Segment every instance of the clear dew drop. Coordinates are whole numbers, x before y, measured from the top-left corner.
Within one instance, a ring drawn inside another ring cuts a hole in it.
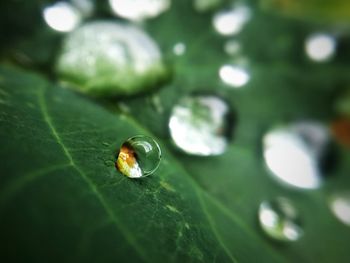
[[[189,154],[200,156],[204,156],[219,155],[225,152],[231,135],[233,126],[231,109],[227,103],[218,97],[214,96],[205,96],[197,95],[195,96],[185,97],[173,108],[169,122],[170,133],[173,141],[178,148]]]
[[[247,6],[241,5],[237,5],[239,6],[233,7],[233,8],[221,11],[214,15],[212,22],[213,25],[215,29],[219,34],[224,35],[235,35],[239,33],[240,33],[244,26],[249,20],[251,16],[251,10]]]
[[[159,146],[157,142],[151,137],[142,135],[138,135],[130,138],[123,143],[118,154],[116,164],[116,168],[123,174],[131,178],[139,178],[148,176],[152,174],[156,171],[160,164],[161,158],[161,151]]]
[[[299,240],[303,236],[303,231],[301,227],[299,214],[294,206],[287,198],[280,197],[272,201],[265,201],[260,204],[258,213],[258,217],[260,225],[264,233],[269,237],[275,240],[287,242],[291,242]]]
[[[185,54],[186,50],[186,45],[184,43],[180,42],[176,43],[173,47],[173,53],[178,56],[183,56],[181,55]]]
[[[163,62],[161,53],[158,46],[146,33],[136,26],[124,23],[104,21],[96,21],[85,24],[69,34],[65,40],[62,52],[58,60],[57,66],[57,70],[62,79],[73,84],[71,87],[81,92],[96,96],[131,95],[154,87],[154,84],[166,78],[168,74],[167,68]]]
[[[305,50],[308,57],[312,60],[316,62],[323,62],[328,61],[335,55],[336,49],[336,41],[334,37],[330,35],[322,33],[316,33],[318,34],[313,34],[306,39],[305,46]]]
[[[43,17],[47,25],[51,28],[56,31],[63,32],[69,32],[75,29],[80,23],[82,19],[81,13],[80,13],[78,8],[68,2],[60,1],[48,6],[43,9]]]
[[[314,122],[300,122],[283,127],[274,129],[267,133],[263,138],[263,151],[265,162],[267,166],[274,176],[279,181],[290,186],[307,189],[313,189],[318,188],[321,184],[322,179],[321,168],[321,159],[327,150],[329,142],[329,133],[325,126]]]
[[[141,21],[146,19],[155,17],[166,11],[171,5],[171,0],[113,0],[109,0],[110,7],[115,14],[126,19],[134,21]]]
[[[332,212],[337,219],[344,224],[348,226],[350,226],[350,191],[345,191],[347,192],[343,192],[333,195],[330,199],[330,208]]]

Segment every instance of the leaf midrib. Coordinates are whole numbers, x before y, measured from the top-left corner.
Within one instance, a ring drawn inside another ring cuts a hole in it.
[[[44,121],[47,123],[49,129],[59,145],[60,145],[72,168],[76,170],[77,172],[85,182],[96,197],[104,209],[106,213],[114,224],[121,232],[134,249],[145,262],[150,262],[144,251],[141,246],[137,245],[134,239],[127,229],[123,227],[121,222],[115,214],[102,195],[93,182],[75,162],[72,156],[67,148],[63,142],[57,131],[49,114],[45,100],[45,93],[46,87],[40,89],[38,93],[38,101],[41,112],[42,112]]]

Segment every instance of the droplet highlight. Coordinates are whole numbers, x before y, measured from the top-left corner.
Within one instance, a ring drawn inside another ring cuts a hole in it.
[[[156,84],[165,80],[169,74],[167,68],[163,62],[161,53],[159,47],[146,33],[136,26],[124,23],[104,21],[97,21],[86,24],[69,34],[65,40],[62,52],[58,60],[57,67],[57,71],[63,80],[70,83],[70,87],[78,91],[95,96],[106,96],[131,95],[154,88]]]
[[[321,184],[322,180],[321,167],[320,169],[321,160],[327,150],[329,142],[329,133],[325,126],[315,122],[301,122],[274,129],[267,133],[263,138],[263,153],[266,165],[277,180],[290,186],[306,189],[313,189],[318,188]]]
[[[241,5],[237,5],[239,6],[233,7],[233,8],[221,11],[214,15],[213,20],[212,22],[215,29],[219,34],[227,36],[230,35],[235,35],[241,32],[241,31],[246,23],[250,20],[251,14],[251,10],[247,6]]]
[[[159,146],[157,142],[151,137],[142,135],[138,135],[130,138],[123,143],[118,154],[116,164],[116,168],[123,174],[128,177],[133,178],[139,178],[148,176],[152,174],[156,171],[160,164],[161,158],[161,151]]]
[[[278,241],[291,242],[299,240],[303,236],[303,232],[300,221],[300,217],[296,209],[292,203],[287,199],[283,197],[280,197],[276,199],[271,201],[265,201],[260,204],[258,214],[259,223],[261,228],[266,235],[271,238]]]
[[[155,17],[168,10],[171,4],[171,0],[131,0],[133,1],[127,0],[109,0],[110,7],[115,14],[126,19],[137,21],[141,21],[146,19]]]
[[[48,26],[52,28],[53,30],[61,32],[69,32],[75,29],[80,23],[82,18],[80,13],[78,9],[73,5],[68,2],[60,1],[48,6],[43,9],[43,17]]]
[[[306,39],[305,45],[305,49],[306,53],[310,59],[316,62],[324,62],[328,61],[335,55],[336,49],[336,41],[334,37],[330,35],[322,33],[317,33],[319,34],[314,34],[310,36]]]
[[[233,88],[240,88],[244,86],[248,83],[250,79],[250,75],[248,71],[244,68],[239,66],[226,64],[220,67],[219,71],[219,75],[222,81],[229,86]]]
[[[211,95],[206,96],[202,95],[184,97],[172,110],[171,116],[169,122],[170,135],[175,145],[184,152],[192,155],[205,156],[219,155],[224,153],[228,145],[229,140],[232,134],[233,124],[233,114],[229,106],[225,101],[218,97]]]
[[[330,206],[331,210],[336,218],[345,225],[350,226],[350,192],[343,192],[332,196],[330,200]]]

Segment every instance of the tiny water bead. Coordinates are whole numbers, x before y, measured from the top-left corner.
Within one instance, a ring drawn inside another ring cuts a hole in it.
[[[171,116],[169,122],[169,126],[171,137],[176,146],[186,153],[199,156],[204,156],[219,155],[225,152],[229,139],[232,135],[233,123],[233,114],[228,104],[220,98],[212,95],[197,95],[183,98],[172,110]]]
[[[71,83],[69,87],[81,92],[96,96],[108,96],[131,95],[148,90],[155,87],[157,83],[161,82],[168,78],[169,73],[163,61],[159,47],[142,29],[130,24],[118,22],[104,21],[96,21],[85,24],[69,34],[65,40],[61,54],[59,57],[56,69],[62,80]]]
[[[221,11],[214,15],[213,20],[212,22],[215,29],[219,34],[224,35],[235,35],[239,33],[240,33],[243,28],[243,27],[249,20],[251,16],[251,10],[247,6],[241,5],[239,5],[232,8],[225,10]]]
[[[244,86],[248,83],[250,79],[250,75],[248,71],[244,68],[239,66],[226,64],[220,67],[219,71],[219,75],[222,81],[229,86],[233,88],[240,88]]]
[[[336,41],[334,37],[330,35],[322,33],[318,33],[310,36],[306,39],[305,45],[305,49],[307,54],[310,59],[315,61],[318,62],[324,62],[329,60],[334,56],[336,49]]]
[[[109,0],[109,3],[113,12],[117,15],[124,18],[135,21],[141,21],[145,19],[156,17],[168,9],[170,8],[171,2],[170,0],[113,0]]]
[[[275,240],[287,242],[291,242],[299,240],[302,237],[303,233],[301,226],[299,214],[293,204],[287,199],[283,197],[279,197],[271,201],[264,201],[260,204],[258,214],[259,222],[260,226],[265,234],[269,237]]]
[[[123,143],[118,154],[116,164],[116,168],[123,174],[131,178],[139,178],[148,176],[152,174],[156,171],[160,164],[161,158],[161,151],[159,146],[157,142],[151,137],[142,135],[138,135],[130,138]]]
[[[274,129],[267,133],[263,138],[263,146],[264,158],[267,166],[275,177],[279,179],[279,181],[295,187],[307,189],[313,189],[318,188],[321,184],[321,159],[325,156],[329,142],[329,133],[325,126],[315,122],[301,122]]]
[[[343,192],[333,195],[330,200],[330,206],[331,210],[336,218],[341,222],[348,226],[350,226],[350,191],[345,191],[347,192]]]

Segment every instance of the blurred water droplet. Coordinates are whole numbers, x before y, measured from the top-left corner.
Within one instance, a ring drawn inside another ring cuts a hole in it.
[[[319,34],[314,34],[310,36],[306,39],[305,46],[305,50],[309,58],[317,62],[322,62],[330,60],[334,55],[336,50],[336,41],[334,37],[330,35],[321,33],[317,33]]]
[[[221,11],[214,15],[213,20],[213,25],[216,30],[219,34],[226,35],[234,35],[240,33],[243,28],[243,27],[249,20],[251,16],[251,10],[246,6],[240,5],[233,8]]]
[[[135,21],[140,21],[148,18],[152,18],[158,16],[169,8],[171,4],[171,0],[132,0],[134,1],[128,0],[109,0],[109,3],[113,12],[117,15],[124,18]]]
[[[173,108],[169,123],[170,133],[173,141],[180,149],[189,154],[201,156],[220,155],[226,150],[228,144],[228,140],[231,135],[233,126],[232,117],[232,113],[228,104],[217,96],[204,96],[196,95],[198,96],[185,97]]]
[[[229,40],[225,43],[224,47],[224,51],[227,52],[225,53],[231,56],[237,55],[241,48],[241,47],[240,43],[236,40]]]
[[[183,55],[186,51],[186,45],[184,43],[180,42],[178,43],[176,43],[173,48],[173,51],[175,55],[179,56]]]
[[[250,79],[250,76],[247,70],[242,67],[234,65],[224,65],[220,67],[219,71],[219,75],[222,81],[226,84],[234,88],[239,88],[247,84]]]
[[[87,23],[68,35],[64,43],[63,51],[59,58],[57,67],[58,73],[66,80],[76,85],[71,87],[82,92],[97,96],[110,95],[129,95],[152,88],[155,84],[164,79],[168,76],[168,72],[162,60],[162,57],[158,46],[146,33],[137,27],[127,24],[102,21]]]
[[[78,26],[81,21],[81,15],[78,9],[68,2],[60,1],[48,6],[43,9],[43,15],[44,19],[48,26],[57,31],[64,32],[68,32],[74,30]]]
[[[350,192],[343,192],[335,195],[331,197],[330,206],[331,210],[337,219],[339,220],[346,225],[350,226]]]
[[[145,177],[150,175],[154,173],[159,166],[161,159],[161,152],[160,148],[158,144],[155,140],[150,137],[142,135],[138,135],[130,138],[122,144],[118,156],[116,163],[116,166],[119,171],[125,175],[131,178],[136,178]]]
[[[325,153],[327,146],[329,143],[329,132],[323,125],[311,122],[302,122],[283,127],[274,129],[266,134],[263,138],[264,157],[267,165],[273,174],[280,181],[299,188],[311,189],[318,188],[321,183],[321,159]]]
[[[281,241],[290,242],[299,240],[303,236],[303,231],[301,227],[299,215],[296,209],[292,203],[288,199],[280,197],[272,201],[265,201],[261,203],[259,208],[258,215],[260,225],[264,233],[271,238]]]
[[[194,7],[196,11],[200,12],[204,12],[212,9],[219,5],[224,0],[194,0]]]

